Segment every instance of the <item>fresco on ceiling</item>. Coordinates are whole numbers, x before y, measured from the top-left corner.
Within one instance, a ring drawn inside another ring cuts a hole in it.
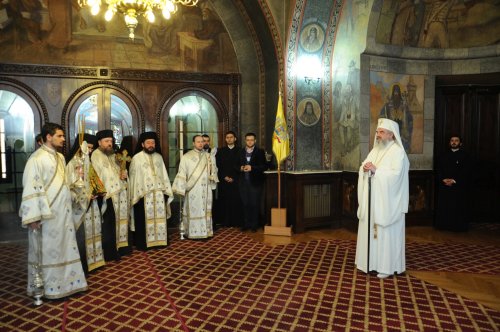
[[[500,2],[495,0],[384,0],[377,28],[376,39],[378,43],[427,48],[462,48],[482,46],[497,44],[500,39]]]
[[[150,23],[141,17],[135,32],[135,40],[130,40],[122,15],[116,14],[109,23],[104,20],[104,9],[96,16],[91,15],[88,8],[80,8],[75,0],[65,1],[18,0],[0,3],[0,62],[29,63],[80,66],[107,66],[115,68],[128,68],[183,71],[218,72],[238,72],[235,52],[228,34],[210,2],[203,0],[195,7],[178,6],[178,10],[169,20],[165,20],[160,14],[156,15],[155,23]]]
[[[380,72],[370,72],[370,148],[372,147],[378,118],[388,118],[397,122],[399,126],[402,142],[408,154],[423,154],[423,111],[424,89],[424,75],[404,75]]]
[[[332,101],[333,105],[332,126],[332,168],[342,170],[357,170],[360,164],[359,131],[361,114],[359,109],[360,91],[360,55],[366,45],[366,37],[368,22],[373,0],[358,0],[356,1],[344,1],[344,3],[335,41],[332,65],[333,70],[332,79]]]

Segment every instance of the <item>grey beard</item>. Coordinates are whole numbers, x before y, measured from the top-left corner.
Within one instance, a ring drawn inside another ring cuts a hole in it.
[[[155,149],[145,149],[144,147],[143,151],[148,154],[153,154],[155,153]]]
[[[109,156],[114,154],[114,150],[112,148],[110,149],[101,149],[102,152],[107,156]]]
[[[376,142],[376,146],[381,149],[385,149],[389,144],[392,141],[388,140],[384,140],[380,139],[382,140],[377,140]]]

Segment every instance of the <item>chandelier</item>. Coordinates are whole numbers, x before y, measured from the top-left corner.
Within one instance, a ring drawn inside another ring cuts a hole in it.
[[[129,30],[129,38],[133,40],[135,36],[134,31],[138,24],[138,16],[142,15],[152,24],[155,20],[155,16],[154,12],[161,11],[164,18],[168,20],[177,10],[177,3],[186,6],[195,6],[200,0],[78,0],[78,4],[82,7],[86,6],[90,7],[91,15],[97,15],[101,10],[101,6],[103,5],[107,7],[104,17],[106,21],[110,21],[113,17],[115,13],[123,14],[126,25]]]

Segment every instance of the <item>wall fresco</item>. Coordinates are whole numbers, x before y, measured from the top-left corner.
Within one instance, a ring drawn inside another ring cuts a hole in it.
[[[383,117],[396,121],[399,125],[401,137],[407,153],[412,154],[423,154],[423,109],[424,87],[424,75],[404,75],[381,72],[370,72],[370,148],[372,147],[378,118]]]
[[[377,28],[376,39],[377,43],[428,48],[463,48],[492,45],[498,43],[498,37],[500,33],[500,2],[493,0],[479,0],[475,1],[467,0],[384,0]]]
[[[15,63],[30,63],[81,66],[106,66],[118,68],[213,72],[237,72],[237,61],[233,46],[228,34],[210,2],[203,0],[195,7],[178,6],[178,11],[167,21],[158,14],[154,23],[149,23],[141,17],[135,32],[135,40],[130,40],[122,15],[116,14],[110,22],[106,22],[103,17],[103,10],[96,16],[91,15],[88,8],[80,8],[75,1],[53,1],[19,0],[0,4],[0,61]]]
[[[359,107],[360,93],[360,56],[366,45],[366,37],[368,22],[373,0],[365,0],[361,1],[344,1],[341,18],[335,41],[334,54],[332,64],[332,161],[332,168],[340,170],[358,170],[360,162],[359,138],[360,134],[359,129],[361,114]]]

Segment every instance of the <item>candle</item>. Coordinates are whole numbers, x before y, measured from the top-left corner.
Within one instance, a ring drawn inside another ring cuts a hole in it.
[[[181,120],[179,120],[179,142],[180,156],[184,155],[183,154],[183,121]]]

